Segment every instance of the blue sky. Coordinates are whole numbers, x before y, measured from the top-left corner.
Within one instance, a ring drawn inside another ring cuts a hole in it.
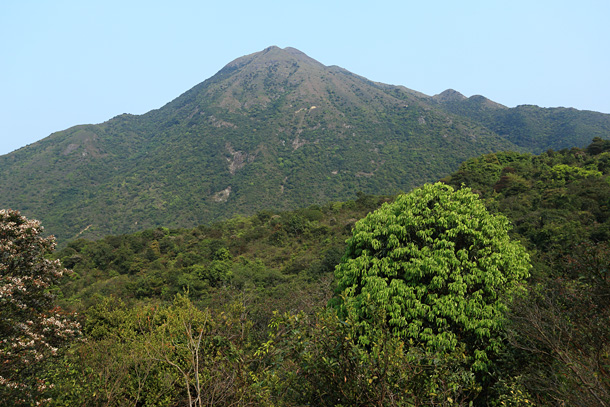
[[[259,51],[271,45],[295,47],[326,65],[337,65],[375,81],[404,86],[431,95],[453,88],[468,96],[479,94],[510,107],[522,104],[533,104],[545,107],[563,106],[610,113],[610,2],[606,0],[525,0],[333,1],[234,1],[222,2],[179,0],[166,1],[112,0],[21,0],[1,2],[0,12],[0,154],[4,154],[77,124],[102,122],[122,113],[141,114],[161,106],[213,75],[225,65],[237,57]]]

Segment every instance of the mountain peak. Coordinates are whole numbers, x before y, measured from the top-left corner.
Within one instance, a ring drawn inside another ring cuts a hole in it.
[[[461,101],[467,99],[464,95],[457,91],[452,89],[447,89],[441,93],[433,96],[433,99],[438,102],[442,103],[451,102]]]
[[[283,49],[276,46],[270,46],[261,51],[240,57],[226,65],[224,69],[238,69],[251,64],[254,68],[259,68],[263,66],[267,66],[271,64],[284,63],[301,63],[309,65],[315,65],[322,68],[324,65],[297,49],[290,47],[283,48]]]
[[[478,104],[481,108],[492,109],[508,109],[507,107],[503,105],[493,101],[481,95],[474,95],[469,98],[468,97],[469,102],[476,104]]]
[[[336,70],[331,69],[297,49],[291,47],[283,48],[271,46],[260,51],[240,57],[229,63],[210,79],[197,86],[169,104],[170,106],[191,109],[189,115],[196,109],[224,109],[230,112],[247,111],[254,108],[265,110],[272,106],[276,110],[284,108],[286,114],[293,104],[302,107],[316,106],[327,102],[328,89],[338,87],[350,89],[340,77],[336,75]]]

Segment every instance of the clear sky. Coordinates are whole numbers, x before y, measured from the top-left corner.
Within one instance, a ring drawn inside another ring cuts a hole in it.
[[[161,106],[213,75],[233,59],[273,45],[296,48],[326,65],[337,65],[374,81],[405,86],[432,96],[450,87],[468,96],[480,94],[509,107],[525,104],[553,107],[562,106],[610,113],[610,0],[418,0],[371,1],[315,0],[288,1],[124,0],[7,0],[0,3],[0,154],[4,154],[77,124],[100,123],[122,113],[141,114]]]

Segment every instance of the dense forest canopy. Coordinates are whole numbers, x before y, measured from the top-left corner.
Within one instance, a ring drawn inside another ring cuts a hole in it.
[[[159,227],[132,234],[109,236],[95,241],[73,240],[52,256],[74,271],[50,288],[61,308],[77,312],[86,341],[73,341],[37,366],[37,379],[48,385],[39,396],[51,405],[236,405],[317,406],[354,405],[404,406],[419,405],[569,405],[610,406],[610,330],[608,326],[610,286],[610,142],[596,137],[588,147],[546,151],[538,155],[510,152],[488,154],[466,161],[440,185],[422,188],[431,196],[443,197],[444,191],[454,190],[480,218],[507,219],[512,226],[500,251],[517,241],[527,252],[516,256],[531,261],[530,277],[504,303],[501,329],[494,329],[495,352],[484,376],[472,363],[480,348],[470,348],[467,341],[454,347],[431,347],[416,339],[394,334],[396,327],[378,306],[366,299],[369,339],[363,343],[357,303],[346,302],[345,313],[334,306],[344,290],[341,267],[355,257],[354,241],[367,221],[374,226],[388,218],[382,208],[399,208],[398,213],[413,211],[418,193],[384,197],[360,193],[356,200],[311,206],[290,212],[268,211],[194,228],[174,229]],[[468,338],[467,329],[447,321],[459,338]],[[446,249],[454,246],[437,235],[432,241]],[[374,243],[380,261],[391,254]],[[448,217],[439,212],[431,229]],[[425,239],[427,228],[412,233]],[[397,231],[391,220],[385,227]]]

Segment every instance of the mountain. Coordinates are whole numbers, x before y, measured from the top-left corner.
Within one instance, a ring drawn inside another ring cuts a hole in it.
[[[264,210],[284,210],[314,204],[353,198],[357,192],[387,194],[403,191],[447,175],[468,158],[504,149],[523,152],[556,147],[552,127],[539,142],[537,125],[546,121],[531,118],[553,116],[544,109],[535,108],[522,114],[523,129],[516,118],[503,128],[500,111],[514,111],[493,103],[481,103],[452,91],[431,97],[406,88],[373,82],[337,66],[325,66],[296,49],[273,47],[236,59],[211,77],[159,109],[138,116],[125,114],[98,125],[83,125],[64,130],[0,158],[0,207],[19,209],[29,217],[37,218],[62,242],[78,237],[95,238],[160,226],[186,227]],[[586,125],[596,135],[605,131],[610,115],[595,114],[598,122]],[[570,111],[563,126],[578,127],[585,112]],[[580,144],[577,136],[569,146]]]
[[[521,105],[514,108],[508,108],[479,95],[467,98],[456,91],[450,89],[432,97],[439,107],[449,113],[455,114],[472,120],[499,135],[509,141],[534,153],[539,153],[550,148],[557,149],[586,146],[595,137],[606,138],[610,136],[610,115],[591,111],[582,111],[572,108],[542,108],[532,105]]]

